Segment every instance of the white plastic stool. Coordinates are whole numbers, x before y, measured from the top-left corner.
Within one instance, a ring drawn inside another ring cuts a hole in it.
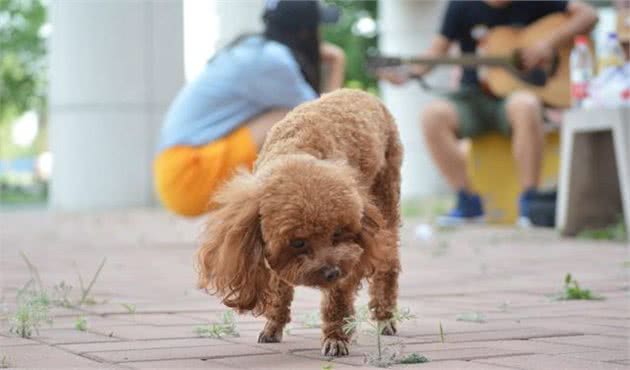
[[[585,228],[600,227],[612,224],[619,213],[623,212],[627,232],[630,232],[630,108],[574,109],[566,112],[562,123],[560,169],[558,199],[556,211],[557,219],[556,226],[564,235],[573,235]]]

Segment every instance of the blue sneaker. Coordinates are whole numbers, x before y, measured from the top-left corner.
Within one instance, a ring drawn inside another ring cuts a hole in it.
[[[518,205],[519,209],[519,216],[517,221],[517,225],[524,228],[531,227],[532,223],[530,215],[530,207],[535,198],[537,193],[533,187],[521,193],[519,197]]]
[[[454,209],[451,210],[448,214],[438,217],[436,221],[438,226],[447,227],[451,227],[469,223],[478,223],[483,222],[484,214],[481,199],[478,194],[469,193],[461,189],[457,194],[457,203]]]

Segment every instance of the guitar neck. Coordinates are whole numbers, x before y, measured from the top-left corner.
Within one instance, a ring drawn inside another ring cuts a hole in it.
[[[499,66],[506,66],[510,67],[514,65],[512,57],[490,57],[480,56],[473,54],[465,54],[455,57],[430,57],[408,58],[401,58],[401,64],[420,64],[433,66],[438,65],[451,65],[474,66],[486,65]]]

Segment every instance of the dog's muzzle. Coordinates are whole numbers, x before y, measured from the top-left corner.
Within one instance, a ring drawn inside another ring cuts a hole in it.
[[[336,266],[325,266],[321,271],[323,277],[326,282],[332,282],[336,280],[340,277],[341,273],[341,270]]]

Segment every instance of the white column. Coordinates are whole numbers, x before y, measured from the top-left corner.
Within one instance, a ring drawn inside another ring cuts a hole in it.
[[[216,5],[217,17],[219,24],[219,29],[217,43],[217,50],[230,42],[236,37],[245,33],[257,33],[263,30],[262,14],[263,10],[264,0],[216,0]]]
[[[432,162],[421,135],[419,120],[422,107],[434,97],[421,89],[415,81],[401,87],[382,82],[381,86],[383,99],[398,122],[405,153],[402,171],[402,198],[406,199],[443,192],[447,189],[436,168]],[[428,47],[431,39],[437,33],[441,20],[445,2],[433,0],[380,0],[379,5],[379,12],[381,32],[379,42],[381,52],[388,55],[409,56],[416,56]],[[448,85],[448,72],[442,69],[434,71],[428,79],[430,83],[442,86]]]
[[[183,26],[181,0],[110,1],[106,0],[56,0],[51,3],[50,12],[53,31],[49,48],[50,53],[49,90],[50,125],[49,142],[54,162],[50,195],[50,206],[63,209],[88,209],[150,205],[155,203],[152,179],[152,161],[158,134],[164,112],[183,83]]]

